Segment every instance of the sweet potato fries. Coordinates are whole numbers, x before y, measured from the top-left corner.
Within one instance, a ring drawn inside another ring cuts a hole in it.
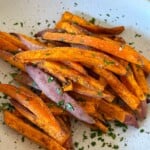
[[[10,96],[10,103],[14,108],[11,113],[7,110],[4,111],[4,120],[7,125],[45,148],[49,150],[72,150],[73,148],[71,137],[71,128],[70,121],[72,117],[77,119],[94,128],[98,128],[104,132],[108,132],[108,127],[105,122],[112,121],[118,121],[127,125],[138,127],[138,119],[142,120],[146,117],[147,107],[146,97],[149,93],[149,89],[145,74],[150,73],[150,61],[126,43],[123,38],[118,35],[124,31],[124,26],[109,28],[96,25],[70,12],[64,12],[64,13],[54,29],[48,29],[38,32],[33,38],[26,35],[17,33],[10,33],[0,32],[0,58],[6,61],[20,70],[14,78],[18,82],[24,86],[17,86],[1,83],[0,86],[0,91]]]

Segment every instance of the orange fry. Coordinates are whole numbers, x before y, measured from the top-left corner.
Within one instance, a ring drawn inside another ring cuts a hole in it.
[[[4,114],[4,120],[5,124],[14,129],[18,132],[22,134],[32,140],[49,150],[55,149],[56,150],[65,150],[65,148],[64,148],[58,143],[53,139],[47,135],[43,132],[42,132],[36,128],[31,126],[31,125],[27,123],[22,119],[17,116],[13,113],[8,111],[5,111]]]
[[[114,34],[119,34],[124,31],[124,27],[122,26],[120,26],[112,28],[106,28],[101,26],[95,25],[78,16],[73,14],[70,12],[66,11],[63,15],[61,20],[63,21],[67,21],[78,24],[79,25],[87,29],[88,30],[92,31],[90,32],[99,33]]]
[[[141,67],[134,64],[131,64],[132,69],[136,80],[141,89],[143,90],[144,94],[148,94],[149,92],[149,88],[148,84],[146,80],[146,77],[145,77],[143,69]]]
[[[50,73],[54,73],[53,75],[55,76],[56,74],[60,74],[64,77],[71,80],[76,83],[83,85],[83,86],[88,88],[92,90],[93,88],[93,90],[102,91],[104,90],[104,87],[93,78],[89,76],[89,77],[84,76],[79,73],[76,71],[67,67],[62,64],[54,62],[46,61],[40,61],[42,62],[38,62],[38,67],[39,67]]]
[[[140,105],[140,100],[129,91],[124,85],[124,84],[121,83],[117,77],[110,72],[103,69],[96,69],[95,67],[94,71],[99,74],[106,79],[106,80],[111,87],[122,99],[131,109],[136,110],[137,110],[139,105]]]
[[[12,52],[18,52],[19,50],[20,49],[13,44],[6,40],[0,37],[0,49],[3,50],[4,50]]]
[[[26,50],[27,48],[25,45],[14,36],[8,33],[0,31],[0,38],[3,38],[4,40],[9,42],[14,45],[19,49]]]
[[[39,50],[33,51],[27,51],[19,53],[14,57],[15,60],[18,59],[23,62],[31,62],[35,60],[39,60],[44,59],[44,60],[61,61],[70,61],[79,62],[86,65],[93,66],[97,66],[97,68],[105,68],[117,74],[122,75],[126,74],[126,69],[118,62],[107,55],[106,55],[102,53],[89,50],[85,50],[77,48],[67,47],[54,47],[56,48],[51,48]]]
[[[103,51],[107,53],[118,57],[130,62],[143,66],[148,69],[146,70],[149,71],[150,71],[150,61],[140,54],[134,49],[130,46],[126,44],[123,44],[123,45],[119,42],[117,42],[107,38],[98,38],[90,36],[84,35],[75,35],[67,33],[59,33],[43,32],[42,37],[43,39],[48,40],[52,40],[61,41],[69,43],[73,43],[85,45],[93,47],[99,50]]]
[[[18,60],[14,60],[13,57],[14,55],[6,51],[0,50],[0,58],[6,61],[7,61],[12,65],[18,68],[23,71],[25,71],[25,68],[23,63],[22,63]]]

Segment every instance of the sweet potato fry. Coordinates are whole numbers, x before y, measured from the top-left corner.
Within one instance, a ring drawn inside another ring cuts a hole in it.
[[[133,73],[131,69],[129,69],[126,75],[120,77],[122,82],[123,82],[125,86],[133,92],[133,94],[137,96],[141,101],[145,101],[146,97],[145,97],[144,93],[141,88],[137,83],[134,77]]]
[[[62,63],[71,68],[75,70],[84,75],[88,75],[87,71],[85,70],[83,66],[78,63],[69,61],[70,62],[67,61],[66,61],[62,62]]]
[[[136,127],[138,127],[138,126],[135,116],[132,115],[134,114],[131,114],[121,108],[117,105],[110,103],[105,102],[107,101],[102,100],[100,101],[99,102],[99,112],[100,112],[105,116],[103,117],[108,118],[112,120],[117,120],[128,125],[132,125]]]
[[[87,88],[99,91],[103,91],[104,87],[99,84],[101,83],[99,83],[93,78],[89,76],[89,77],[84,76],[74,70],[67,67],[62,64],[56,62],[44,61],[40,61],[42,62],[38,62],[38,67],[43,69],[51,74],[51,73],[55,73],[52,75],[56,76],[56,74],[62,74],[62,76],[73,81],[73,82],[78,83],[82,85]]]
[[[0,31],[0,38],[3,38],[4,40],[9,42],[17,47],[18,49],[25,50],[28,48],[14,36],[8,33]]]
[[[149,87],[145,77],[143,69],[141,67],[134,64],[131,64],[132,69],[136,80],[138,84],[141,88],[143,90],[144,94],[148,94],[149,92]]]
[[[83,30],[77,26],[77,25],[70,22],[65,21],[61,21],[57,23],[55,28],[57,29],[61,29],[67,31],[68,33],[77,34],[85,34],[84,30]]]
[[[106,92],[105,91],[101,92],[99,92],[101,91],[97,92],[94,90],[89,89],[78,84],[73,84],[73,91],[82,95],[88,96],[92,98],[100,99],[104,98],[105,99],[109,102],[112,102],[113,101],[115,97],[111,94],[109,92],[109,94]]]
[[[61,19],[63,21],[67,21],[75,23],[87,29],[88,30],[92,31],[90,32],[99,33],[114,34],[119,34],[124,31],[124,27],[122,26],[120,26],[112,28],[106,28],[101,26],[95,25],[78,16],[73,14],[70,12],[66,11],[63,15]]]
[[[63,144],[67,139],[69,135],[63,131],[60,125],[49,110],[47,106],[44,103],[37,95],[33,93],[29,90],[24,88],[18,88],[14,86],[6,84],[0,84],[0,91],[8,95],[13,98],[11,101],[13,105],[22,115],[28,119],[33,123],[37,125],[45,131],[48,135],[52,137],[61,144]]]
[[[126,74],[126,69],[114,59],[110,58],[109,56],[102,53],[93,51],[80,49],[79,48],[61,47],[55,47],[57,48],[42,49],[44,50],[28,51],[22,52],[18,54],[14,57],[15,60],[18,59],[23,62],[31,62],[35,60],[40,60],[42,59],[56,61],[66,61],[64,60],[70,61],[79,62],[86,65],[92,66],[96,66],[99,68],[105,68],[114,72],[117,74],[122,75]]]
[[[81,44],[93,47],[97,49],[113,55],[128,61],[142,66],[142,65],[146,67],[144,68],[147,68],[147,71],[150,71],[150,61],[143,56],[141,55],[134,49],[130,46],[126,44],[123,44],[123,45],[119,42],[114,41],[108,38],[96,38],[91,36],[83,35],[75,35],[67,33],[59,33],[43,32],[41,36],[42,36],[43,39],[48,40],[52,40],[61,41],[69,43],[72,43]]]
[[[124,85],[124,84],[121,83],[117,77],[110,72],[103,69],[99,69],[95,68],[94,71],[99,74],[106,79],[106,80],[111,87],[122,99],[131,109],[136,110],[137,110],[139,105],[140,105],[140,100],[129,91]]]
[[[41,42],[33,38],[23,34],[15,33],[11,33],[14,35],[19,39],[21,43],[25,45],[27,48],[28,49],[33,49],[31,50],[35,49],[34,50],[38,49],[42,49],[43,48],[48,47],[48,46]]]
[[[135,116],[131,113],[130,113],[119,106],[119,105],[107,102],[104,100],[103,99],[99,100],[94,99],[89,97],[83,97],[85,101],[81,102],[80,103],[85,106],[82,107],[88,108],[87,109],[89,112],[89,108],[93,108],[91,112],[94,112],[94,107],[96,111],[96,113],[98,113],[102,114],[107,121],[112,121],[116,120],[126,124],[128,125],[132,125],[133,126],[138,127],[138,126]]]
[[[12,52],[17,53],[15,52],[19,52],[19,48],[14,45],[8,41],[0,37],[0,49]]]
[[[117,35],[110,34],[98,33],[98,34],[90,32],[86,29],[76,24],[71,22],[63,21],[62,20],[60,21],[56,24],[56,29],[60,29],[64,30],[69,33],[74,34],[78,34],[83,35],[81,34],[86,35],[90,35],[94,37],[100,38],[105,37],[107,37],[114,40],[115,41],[117,41],[123,44],[125,44],[125,40],[121,37],[115,36]]]
[[[13,57],[14,55],[6,51],[2,50],[0,50],[0,58],[8,62],[12,65],[18,68],[23,71],[25,71],[24,64],[22,63],[18,60],[14,60]]]
[[[47,135],[43,132],[42,132],[36,128],[34,127],[33,127],[22,119],[17,116],[13,113],[8,111],[5,111],[4,114],[4,120],[5,124],[14,129],[18,132],[22,134],[27,137],[33,141],[37,143],[43,147],[49,150],[55,149],[56,150],[65,150],[65,148],[63,147],[53,139]]]

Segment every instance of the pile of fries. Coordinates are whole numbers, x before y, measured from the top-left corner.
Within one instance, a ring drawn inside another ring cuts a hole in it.
[[[6,61],[12,65],[20,69],[14,79],[20,83],[20,86],[16,86],[7,84],[0,84],[0,91],[11,97],[10,101],[14,108],[11,112],[7,110],[4,111],[4,120],[7,125],[32,140],[36,142],[47,149],[64,150],[73,150],[70,119],[73,117],[85,123],[93,128],[97,128],[106,133],[108,129],[107,124],[108,121],[118,121],[127,125],[138,127],[138,120],[142,120],[146,117],[147,111],[147,96],[149,93],[149,88],[146,79],[150,70],[150,61],[126,43],[124,39],[118,35],[124,31],[124,26],[109,28],[96,25],[76,15],[65,11],[60,20],[56,25],[54,29],[48,29],[38,32],[34,37],[30,37],[23,34],[15,33],[8,33],[0,31],[0,58]]]

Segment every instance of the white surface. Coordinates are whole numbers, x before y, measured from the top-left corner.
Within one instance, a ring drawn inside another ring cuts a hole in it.
[[[134,0],[130,1],[124,0],[84,0],[23,0],[0,0],[0,30],[14,32],[14,31],[19,32],[30,34],[31,31],[35,32],[40,30],[46,28],[48,23],[44,21],[48,19],[51,24],[51,28],[53,25],[53,20],[57,21],[62,13],[66,10],[82,15],[89,19],[94,16],[97,20],[97,22],[107,26],[122,25],[126,25],[126,31],[122,34],[128,42],[132,42],[136,43],[132,46],[135,46],[137,50],[143,51],[146,57],[150,57],[150,0]],[[117,127],[114,132],[117,134],[120,133],[120,136],[117,136],[115,140],[113,140],[109,137],[107,135],[103,136],[106,142],[119,145],[119,150],[144,150],[149,149],[150,145],[150,134],[146,133],[150,131],[150,107],[149,107],[147,120],[146,119],[140,123],[140,129],[136,129],[131,127],[130,126],[126,133],[122,133],[122,131]],[[0,150],[35,150],[40,148],[26,139],[23,143],[21,140],[21,136],[15,132],[4,125],[3,126],[2,114],[0,114]],[[82,125],[76,124],[74,127],[74,141],[78,141],[79,145],[78,149],[84,146],[84,150],[101,150],[99,149],[105,150],[114,149],[107,146],[101,148],[102,143],[99,140],[97,143],[97,138],[90,139],[90,131]],[[9,65],[2,61],[0,61],[0,81],[6,83],[12,79],[8,73],[15,72],[9,66]],[[22,28],[18,25],[12,25],[17,22],[23,22],[24,26]],[[83,134],[85,130],[88,137],[88,139],[83,141]],[[135,33],[141,34],[143,36],[135,38]],[[91,146],[91,141],[96,141],[96,146]],[[121,143],[120,140],[121,137],[126,138]],[[144,133],[140,133],[141,128],[145,130]],[[41,22],[41,25],[37,25],[37,22]],[[110,17],[106,16],[110,13]],[[4,74],[8,74],[7,78]],[[127,146],[124,146],[126,142]],[[88,149],[88,144],[90,146]]]

